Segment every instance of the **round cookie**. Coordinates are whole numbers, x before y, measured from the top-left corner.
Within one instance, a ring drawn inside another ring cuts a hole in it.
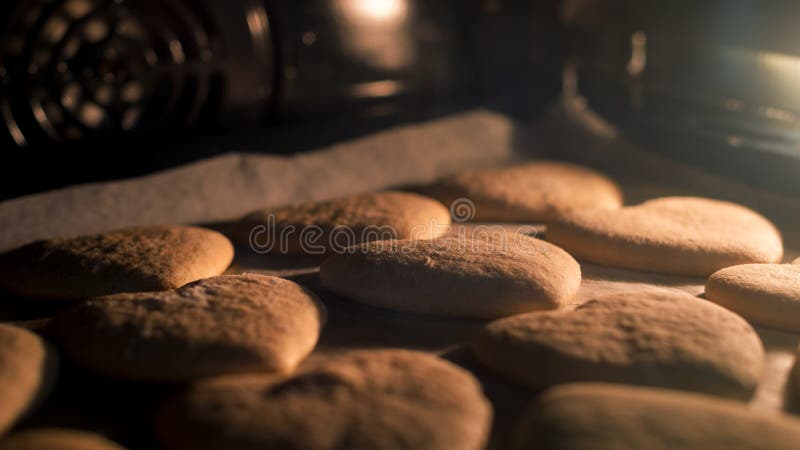
[[[442,179],[425,191],[447,205],[456,204],[459,199],[469,199],[474,205],[474,219],[484,221],[511,222],[548,222],[560,216],[564,211],[600,208],[605,209],[615,209],[622,206],[622,196],[620,188],[611,180],[602,174],[586,167],[560,162],[542,161],[502,168],[467,171]]]
[[[156,291],[175,288],[198,279],[221,274],[233,259],[233,246],[226,237],[214,231],[198,227],[178,226],[149,226],[132,228],[85,236],[38,241],[16,249],[0,256],[0,288],[21,296],[44,299],[78,299],[124,292]]]
[[[403,350],[376,350],[354,352],[331,358],[304,370],[290,378],[251,375],[221,377],[200,382],[183,395],[168,403],[159,415],[157,426],[159,439],[166,450],[192,449],[199,450],[235,449],[242,450],[339,450],[478,450],[484,448],[490,428],[492,412],[477,380],[468,372],[433,355]]]
[[[641,388],[609,384],[577,383],[552,388],[539,396],[522,416],[513,437],[512,450],[548,449],[557,450],[621,450],[636,449],[659,450],[707,450],[714,449],[737,450],[786,450],[795,449],[800,438],[800,421],[788,415],[759,413],[740,402],[701,395],[649,388]]]
[[[705,295],[707,299],[736,312],[752,322],[765,326],[793,332],[800,332],[800,264],[746,264],[726,268],[713,273],[706,282]]]
[[[696,197],[666,197],[647,201],[641,204],[612,211],[596,210],[573,211],[548,226],[547,239],[568,251],[577,258],[606,265],[636,270],[682,275],[707,276],[724,267],[748,263],[772,263],[781,261],[783,250],[780,233],[766,218],[747,208],[732,203]]]
[[[4,439],[0,440],[0,450],[125,450],[123,447],[99,435],[86,431],[52,428],[43,428],[41,429],[29,429],[15,433]]]
[[[57,368],[56,355],[48,345],[37,335],[25,329],[5,324],[0,324],[0,435],[10,428],[18,418],[27,412],[43,399],[55,383]]]
[[[344,253],[331,255],[323,263],[320,270],[321,283],[330,290],[361,303],[399,311],[458,317],[495,318],[534,310],[553,309],[566,304],[577,292],[581,278],[579,265],[568,253],[550,244],[522,234],[502,234],[475,239],[450,235],[427,241],[381,241],[364,244]]]
[[[537,389],[562,383],[584,381],[616,382],[697,391],[740,398],[751,395],[760,378],[763,366],[764,350],[758,335],[745,320],[717,305],[682,293],[649,291],[612,294],[598,297],[570,311],[531,313],[498,320],[487,325],[474,340],[472,348],[474,354],[481,363],[509,380]]]
[[[110,376],[133,380],[156,382],[186,382],[213,375],[247,372],[273,372],[288,373],[314,349],[324,320],[324,308],[315,296],[296,283],[280,278],[257,275],[227,275],[197,281],[176,290],[148,293],[120,294],[87,300],[56,316],[50,326],[53,335],[58,339],[67,355],[85,367]]]
[[[333,251],[340,252],[350,246],[370,241],[390,239],[430,239],[446,233],[451,222],[449,209],[437,201],[414,193],[387,191],[359,195],[318,202],[290,205],[253,212],[242,219],[232,227],[231,233],[238,244],[247,246],[260,253],[313,254],[321,255]]]

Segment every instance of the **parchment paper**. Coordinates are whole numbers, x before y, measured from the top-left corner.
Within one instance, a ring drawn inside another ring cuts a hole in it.
[[[164,223],[192,223],[222,221],[235,218],[260,207],[306,200],[317,200],[400,185],[429,182],[444,173],[471,166],[491,164],[507,160],[512,156],[512,123],[503,116],[487,111],[475,111],[425,123],[401,127],[314,151],[287,157],[264,154],[231,153],[144,177],[111,182],[87,184],[24,197],[0,203],[0,251],[33,240],[57,236],[82,234],[129,226]]]

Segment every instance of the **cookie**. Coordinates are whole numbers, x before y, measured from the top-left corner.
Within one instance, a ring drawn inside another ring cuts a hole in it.
[[[509,222],[548,222],[559,217],[564,211],[590,209],[615,209],[622,206],[622,193],[616,183],[600,173],[588,168],[562,162],[542,161],[502,168],[466,171],[443,179],[423,191],[447,205],[458,204],[458,199],[469,199],[474,206],[474,219],[482,221]]]
[[[548,449],[559,450],[623,450],[636,449],[659,450],[706,450],[715,449],[738,450],[785,450],[796,449],[800,438],[800,420],[787,415],[761,413],[740,402],[700,395],[660,389],[630,387],[608,384],[578,383],[556,387],[547,391],[534,401],[519,422],[513,438],[512,450]]]
[[[783,250],[781,236],[773,224],[752,210],[732,203],[696,197],[666,197],[647,201],[641,204],[616,210],[584,210],[571,212],[548,226],[547,239],[563,248],[579,259],[606,265],[636,270],[681,275],[707,276],[724,267],[748,263],[773,263],[781,261]]]
[[[25,329],[5,324],[0,324],[0,436],[6,431],[23,415],[39,403],[51,389],[55,381],[57,369],[56,355],[48,345],[37,335]]]
[[[160,414],[157,426],[159,439],[166,450],[272,449],[335,450],[476,450],[483,449],[489,433],[492,412],[478,382],[469,372],[435,356],[406,350],[376,350],[354,352],[331,358],[306,369],[291,378],[250,375],[229,376],[202,381],[164,407]]]
[[[0,257],[0,288],[24,297],[59,300],[64,299],[78,299],[125,292],[156,291],[175,288],[199,279],[221,274],[233,260],[233,247],[228,239],[215,231],[196,227],[180,226],[149,226],[133,228],[86,236],[38,241],[8,252]]]
[[[765,326],[793,332],[800,332],[800,264],[746,264],[726,268],[712,274],[707,281],[705,288],[705,298],[741,315],[752,322]]]
[[[318,202],[290,205],[254,212],[243,218],[232,227],[231,233],[237,243],[251,248],[260,253],[315,254],[321,255],[333,251],[340,252],[350,246],[370,241],[390,239],[430,239],[446,233],[451,222],[449,210],[436,200],[412,193],[388,191],[353,196]]]
[[[462,236],[450,235],[427,241],[382,241],[364,244],[344,253],[331,255],[323,263],[320,269],[321,282],[326,288],[343,296],[368,305],[400,311],[454,317],[495,318],[533,310],[554,309],[567,303],[576,293],[581,281],[579,264],[566,252],[548,243],[524,235],[503,232],[498,234],[474,239]]]
[[[178,383],[221,374],[247,372],[271,372],[288,373],[311,352],[316,344],[324,318],[324,308],[315,296],[296,283],[280,278],[248,274],[213,277],[192,283],[176,290],[147,293],[119,294],[87,300],[56,316],[50,326],[51,333],[58,339],[67,355],[82,366],[113,377],[150,382]]]
[[[29,429],[15,433],[0,441],[0,450],[125,450],[123,447],[99,435],[86,431],[52,428],[44,428],[40,429]]]
[[[718,395],[744,398],[751,395],[760,378],[763,366],[764,350],[757,334],[745,320],[717,305],[686,294],[666,291],[616,293],[597,297],[571,311],[531,313],[498,320],[487,325],[474,340],[472,350],[478,360],[504,378],[536,389],[563,383],[583,381],[614,382],[697,391]]]

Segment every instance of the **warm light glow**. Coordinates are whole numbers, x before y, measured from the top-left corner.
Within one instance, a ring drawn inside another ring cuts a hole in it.
[[[344,11],[353,19],[360,20],[367,20],[379,22],[394,21],[402,20],[405,16],[407,12],[407,4],[406,0],[343,0],[341,3]]]
[[[646,66],[647,46],[647,41],[646,34],[640,30],[631,35],[631,56],[627,68],[628,73],[632,76],[638,76],[642,74]]]
[[[776,75],[782,77],[789,82],[796,86],[800,80],[800,58],[792,55],[770,52],[760,52],[758,55],[758,63],[765,69]]]
[[[412,32],[409,28],[410,18],[414,13],[408,0],[337,0],[334,4],[338,17],[343,23],[339,28],[344,46],[353,58],[364,64],[384,70],[395,70],[407,67],[414,56]]]
[[[384,81],[379,81],[360,83],[353,86],[352,91],[353,95],[360,97],[374,98],[379,97],[387,97],[401,93],[403,89],[403,85],[397,81],[391,80],[386,80]]]

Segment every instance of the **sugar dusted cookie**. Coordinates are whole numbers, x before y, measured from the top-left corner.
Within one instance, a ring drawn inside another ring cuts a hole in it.
[[[504,234],[475,239],[454,235],[450,235],[427,241],[382,241],[364,244],[348,252],[330,255],[320,268],[320,277],[325,287],[343,296],[368,305],[400,311],[455,317],[494,318],[535,310],[553,309],[567,304],[577,291],[581,278],[579,265],[569,254],[554,245],[520,234]]]
[[[0,255],[0,288],[21,296],[45,299],[77,299],[124,292],[155,291],[175,288],[198,279],[221,274],[233,260],[233,247],[229,240],[218,232],[202,228],[183,226],[149,226],[132,228],[85,236],[38,241]]]
[[[50,347],[37,335],[25,329],[5,324],[0,324],[0,436],[6,431],[23,415],[29,411],[49,392],[55,382],[57,369],[56,355]]]
[[[610,294],[593,299],[571,311],[535,312],[498,320],[487,325],[473,342],[472,349],[478,360],[504,378],[536,389],[568,382],[589,381],[625,383],[696,391],[740,398],[748,397],[757,385],[763,368],[764,351],[759,337],[743,318],[717,305],[685,294],[664,290]]]
[[[174,290],[150,293],[120,294],[87,300],[56,316],[50,326],[68,356],[85,367],[104,374],[125,379],[155,382],[184,382],[215,375],[245,372],[265,372],[288,373],[311,352],[316,344],[325,315],[324,308],[315,296],[294,282],[274,277],[255,275],[229,275],[205,279]]]
[[[793,332],[800,332],[800,264],[746,264],[726,268],[713,273],[707,281],[705,289],[706,298],[739,314],[757,324]]]
[[[738,450],[795,450],[800,439],[800,421],[792,416],[775,413],[767,414],[752,409],[740,402],[668,390],[605,384],[576,383],[552,388],[535,400],[518,424],[511,450],[527,450],[537,448],[565,450],[622,450],[637,449],[660,450],[706,450],[715,449]]]
[[[560,216],[563,211],[590,209],[616,209],[622,205],[622,195],[619,187],[610,179],[600,173],[585,167],[561,162],[541,161],[502,168],[467,171],[442,179],[425,191],[449,206],[461,198],[469,199],[474,205],[474,219],[484,221],[507,222],[548,222]]]
[[[724,267],[748,263],[779,263],[783,253],[781,236],[773,224],[752,210],[732,203],[696,197],[666,197],[647,201],[641,204],[616,210],[585,210],[573,211],[548,226],[547,239],[565,249],[577,258],[605,265],[644,271],[684,275],[707,276]]]
[[[44,428],[40,429],[28,429],[17,432],[6,438],[0,440],[0,450],[125,450],[123,447],[99,435],[89,432],[77,430],[52,428]]]
[[[433,355],[403,350],[375,350],[354,352],[324,360],[288,378],[253,375],[228,376],[205,380],[195,385],[186,393],[167,404],[160,414],[157,427],[160,441],[166,450],[272,449],[337,450],[482,450],[488,437],[492,417],[491,406],[482,393],[480,385],[470,373]]]
[[[253,212],[242,219],[232,228],[232,234],[237,243],[248,246],[261,253],[324,254],[332,250],[341,251],[349,246],[370,241],[390,239],[429,239],[447,233],[451,220],[449,210],[436,200],[412,193],[392,191],[362,194],[325,201],[289,205]]]

